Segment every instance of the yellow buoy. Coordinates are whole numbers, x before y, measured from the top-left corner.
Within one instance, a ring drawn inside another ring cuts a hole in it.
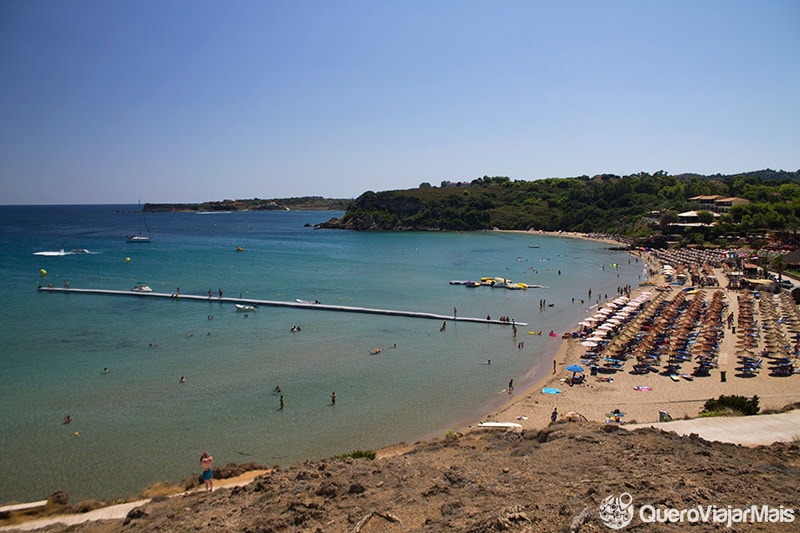
[[[45,276],[47,275],[47,271],[44,269],[40,269],[40,275],[44,277]]]
[[[74,431],[74,436],[78,437],[79,435],[80,434],[76,431],[75,433]]]
[[[130,257],[126,257],[125,261],[127,262],[125,263],[129,263],[131,261]]]

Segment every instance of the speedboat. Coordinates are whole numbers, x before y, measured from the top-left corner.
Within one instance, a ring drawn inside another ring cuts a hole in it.
[[[250,312],[255,311],[259,308],[258,307],[254,305],[236,304],[235,305],[237,312]]]
[[[131,291],[136,292],[152,292],[152,290],[148,285],[141,283],[139,283],[131,289]]]

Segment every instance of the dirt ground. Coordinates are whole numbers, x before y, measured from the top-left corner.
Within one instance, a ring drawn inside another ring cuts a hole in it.
[[[556,423],[544,429],[513,432],[481,429],[456,438],[420,442],[394,455],[372,459],[334,459],[303,463],[264,474],[246,486],[199,492],[151,502],[130,512],[125,520],[89,523],[76,526],[49,526],[46,531],[90,533],[125,531],[204,531],[283,532],[306,531],[343,532],[443,531],[488,532],[610,531],[600,518],[600,503],[607,497],[630,493],[636,513],[625,531],[677,531],[694,524],[698,531],[796,531],[800,522],[800,445],[795,442],[750,448],[646,429],[630,432],[610,424],[584,423]],[[743,523],[726,530],[723,524],[643,523],[638,508],[647,504],[659,509],[705,506],[748,508],[752,505],[791,508],[795,523]]]

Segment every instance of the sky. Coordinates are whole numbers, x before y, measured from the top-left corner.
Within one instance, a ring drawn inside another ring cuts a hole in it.
[[[646,172],[725,174],[764,169],[800,170],[800,3],[795,0],[543,1],[408,0],[404,1],[142,0],[1,0],[0,5],[0,204],[75,204],[202,201],[309,196],[355,198],[363,192],[413,188],[424,182],[469,181],[482,176],[506,176],[516,180]]]

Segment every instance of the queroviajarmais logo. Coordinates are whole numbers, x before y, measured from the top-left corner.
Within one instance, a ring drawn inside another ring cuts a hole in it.
[[[618,530],[630,524],[634,515],[633,498],[630,493],[625,492],[616,497],[612,495],[607,497],[601,501],[599,515],[601,520],[609,529]]]

